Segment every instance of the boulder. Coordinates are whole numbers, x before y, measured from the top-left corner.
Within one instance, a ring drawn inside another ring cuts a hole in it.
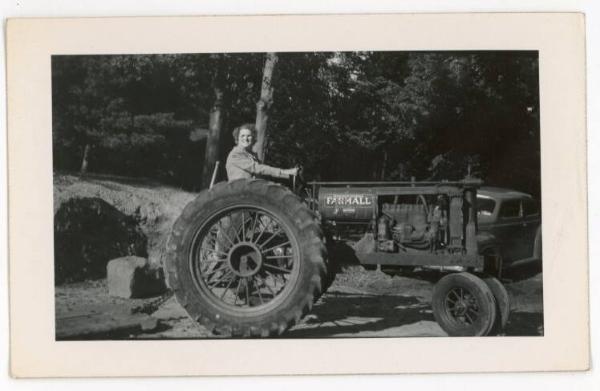
[[[159,267],[151,267],[146,258],[134,256],[126,256],[109,261],[107,267],[107,283],[110,296],[114,296],[124,298],[142,298],[156,296],[163,294],[167,290],[163,270]]]

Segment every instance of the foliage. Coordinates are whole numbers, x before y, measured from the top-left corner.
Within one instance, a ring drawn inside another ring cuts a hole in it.
[[[279,167],[304,166],[308,178],[327,180],[356,180],[459,179],[470,170],[488,183],[520,189],[540,196],[539,96],[537,52],[502,52],[352,52],[278,53],[279,60],[273,76],[274,96],[269,118],[269,137],[266,149],[266,162]],[[214,95],[211,84],[218,69],[223,79],[225,92],[222,110],[224,134],[220,144],[220,160],[224,161],[233,143],[229,134],[234,127],[245,122],[255,122],[265,53],[225,54],[208,54],[109,56],[54,56],[52,61],[54,164],[56,170],[77,170],[81,164],[84,146],[92,145],[89,166],[91,171],[133,176],[151,177],[191,189],[199,189],[204,153],[204,139],[190,137],[190,132],[207,128]]]

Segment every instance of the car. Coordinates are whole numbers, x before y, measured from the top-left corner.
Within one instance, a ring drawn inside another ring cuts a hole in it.
[[[497,257],[498,266],[498,272],[505,270],[532,263],[541,263],[542,255],[541,212],[540,205],[531,195],[515,190],[497,187],[484,187],[478,189],[477,197],[478,246],[480,253],[488,255],[492,254]]]

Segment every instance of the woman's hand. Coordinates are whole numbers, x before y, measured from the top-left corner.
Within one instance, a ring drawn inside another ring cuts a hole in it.
[[[297,176],[298,174],[298,168],[296,167],[297,168],[286,169],[282,170],[282,174],[285,176]]]

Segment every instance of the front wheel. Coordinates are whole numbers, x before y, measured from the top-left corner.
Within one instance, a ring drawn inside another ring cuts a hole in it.
[[[496,317],[496,304],[493,293],[486,283],[475,275],[468,273],[454,273],[444,276],[434,287],[432,298],[432,305],[434,317],[442,329],[447,332],[449,336],[484,336],[489,334],[494,325]]]

